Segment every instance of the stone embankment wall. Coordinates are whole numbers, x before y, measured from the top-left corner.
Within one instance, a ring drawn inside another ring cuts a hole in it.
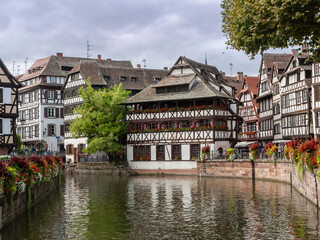
[[[20,214],[24,212],[28,208],[37,202],[41,198],[60,184],[57,176],[52,182],[45,182],[39,185],[35,185],[31,187],[31,198],[29,202],[27,196],[27,192],[20,193],[16,192],[13,196],[13,201],[10,206],[10,201],[8,197],[2,194],[0,196],[0,230]]]
[[[123,165],[117,166],[113,163],[111,162],[80,162],[76,164],[66,164],[66,171],[69,173],[92,173],[101,174],[120,175],[127,175],[131,174],[130,169]]]
[[[300,178],[299,178],[296,165],[286,162],[279,162],[275,165],[271,162],[252,162],[248,160],[247,161],[242,161],[231,162],[221,161],[216,161],[198,162],[197,171],[199,176],[229,177],[250,178],[265,180],[279,181],[291,184],[294,188],[298,191],[313,203],[319,207],[320,195],[319,182],[315,173],[311,173],[305,169],[304,174],[300,173]]]

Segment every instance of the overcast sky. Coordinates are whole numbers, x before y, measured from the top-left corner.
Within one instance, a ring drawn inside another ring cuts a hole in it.
[[[180,55],[203,62],[207,52],[208,63],[214,66],[230,75],[230,63],[233,63],[232,75],[239,71],[243,72],[248,75],[257,75],[260,62],[260,56],[253,60],[241,52],[226,49],[225,40],[221,28],[220,0],[183,0],[179,1],[167,0],[35,0],[11,0],[3,1],[0,10],[0,31],[1,57],[11,72],[13,60],[20,66],[20,75],[25,69],[25,60],[28,56],[28,67],[30,67],[34,60],[56,54],[56,52],[63,52],[64,56],[86,57],[87,51],[87,40],[91,46],[90,57],[95,58],[100,53],[104,59],[109,58],[120,60],[131,60],[134,66],[142,64],[142,60],[146,58],[147,68],[154,68],[171,67]],[[14,73],[17,75],[17,66]]]

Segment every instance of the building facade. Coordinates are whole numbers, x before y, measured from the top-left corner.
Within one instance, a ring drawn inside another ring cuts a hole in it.
[[[81,60],[68,74],[67,79],[62,89],[64,97],[64,114],[65,136],[65,140],[66,158],[68,162],[73,162],[86,161],[88,157],[98,157],[105,154],[101,153],[97,153],[93,156],[89,156],[83,152],[87,144],[87,138],[73,138],[69,130],[70,124],[76,117],[81,117],[73,113],[73,109],[80,105],[83,101],[78,93],[79,87],[86,87],[86,81],[89,77],[94,89],[107,88],[121,83],[126,90],[130,90],[132,95],[136,94],[149,85],[157,82],[167,75],[168,71],[166,68],[162,69],[148,69],[142,68],[139,64],[136,69],[132,65],[130,61],[116,61],[109,59],[103,61],[99,55],[97,60]]]
[[[283,54],[263,53],[259,72],[258,95],[256,100],[259,104],[260,132],[260,140],[263,142],[269,142],[273,141],[274,137],[273,101],[273,95],[272,74],[272,70],[274,62],[286,62],[291,58],[291,54]]]
[[[256,102],[255,99],[257,96],[258,83],[259,79],[258,77],[245,77],[243,83],[242,88],[238,96],[239,101],[243,104],[239,106],[239,114],[243,120],[241,127],[240,125],[239,137],[239,141],[255,141],[259,140],[259,106]]]
[[[312,79],[312,64],[307,61],[308,56],[300,55],[294,50],[293,54],[280,80],[281,87],[280,91],[281,99],[281,116],[282,138],[289,140],[295,138],[309,138],[314,136],[313,132],[312,113],[311,91]]]
[[[194,171],[196,167],[196,160],[201,159],[201,147],[210,146],[210,158],[219,157],[220,149],[224,150],[236,144],[240,118],[237,114],[239,102],[234,96],[235,88],[227,85],[222,75],[216,67],[199,63],[185,57],[180,57],[171,69],[167,77],[156,84],[149,86],[139,93],[127,100],[127,112],[126,119],[129,124],[129,132],[127,136],[127,159],[131,168],[137,171],[157,171],[161,169],[165,171],[178,170],[187,172]]]
[[[23,87],[19,89],[19,101],[21,104],[19,111],[19,117],[17,122],[18,132],[20,135],[23,143],[26,147],[53,152],[59,152],[63,151],[64,131],[64,122],[63,97],[61,93],[61,89],[64,84],[68,72],[78,63],[81,58],[68,57],[64,57],[62,53],[57,53],[57,56],[50,56],[46,58],[36,60],[33,65],[29,68],[27,72],[20,76],[19,81],[23,86]]]
[[[320,141],[320,64],[318,63],[313,63],[312,68],[312,94],[311,92],[312,100],[312,109],[313,121],[314,135],[317,141]]]
[[[14,78],[0,58],[0,155],[5,155],[9,154],[16,145],[16,120],[18,116],[18,106],[19,108],[18,99],[18,88],[23,86]]]

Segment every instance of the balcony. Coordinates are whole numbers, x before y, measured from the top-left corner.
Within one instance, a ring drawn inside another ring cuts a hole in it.
[[[231,114],[229,110],[225,108],[218,108],[208,107],[206,106],[202,108],[179,108],[159,109],[161,110],[155,109],[147,109],[142,112],[138,110],[134,111],[130,111],[126,116],[126,120],[128,121],[151,120],[160,119],[164,119],[187,118],[207,117],[214,116],[231,116]]]

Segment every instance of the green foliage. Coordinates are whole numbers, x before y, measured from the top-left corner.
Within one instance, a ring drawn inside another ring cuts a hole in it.
[[[22,142],[21,141],[21,136],[18,134],[16,134],[16,150],[19,152],[21,149]]]
[[[315,60],[320,60],[320,29],[319,27],[320,17],[319,13],[320,9],[320,4],[319,0],[303,0],[305,1],[296,0],[223,0],[221,6],[223,9],[222,13],[223,21],[223,31],[228,39],[226,44],[237,50],[242,50],[253,57],[257,54],[265,51],[270,48],[286,48],[290,46],[305,45],[309,46]]]
[[[88,145],[84,152],[93,153],[97,151],[102,151],[107,153],[112,152],[122,152],[124,147],[120,139],[126,134],[128,127],[126,122],[124,121],[125,117],[125,106],[119,104],[126,102],[125,101],[131,92],[124,90],[121,84],[109,89],[105,88],[97,90],[93,89],[89,78],[87,84],[87,88],[81,87],[79,91],[80,95],[83,99],[83,104],[77,107],[74,111],[75,114],[79,114],[82,116],[76,118],[71,124],[70,130],[74,138],[87,137],[88,139]]]

